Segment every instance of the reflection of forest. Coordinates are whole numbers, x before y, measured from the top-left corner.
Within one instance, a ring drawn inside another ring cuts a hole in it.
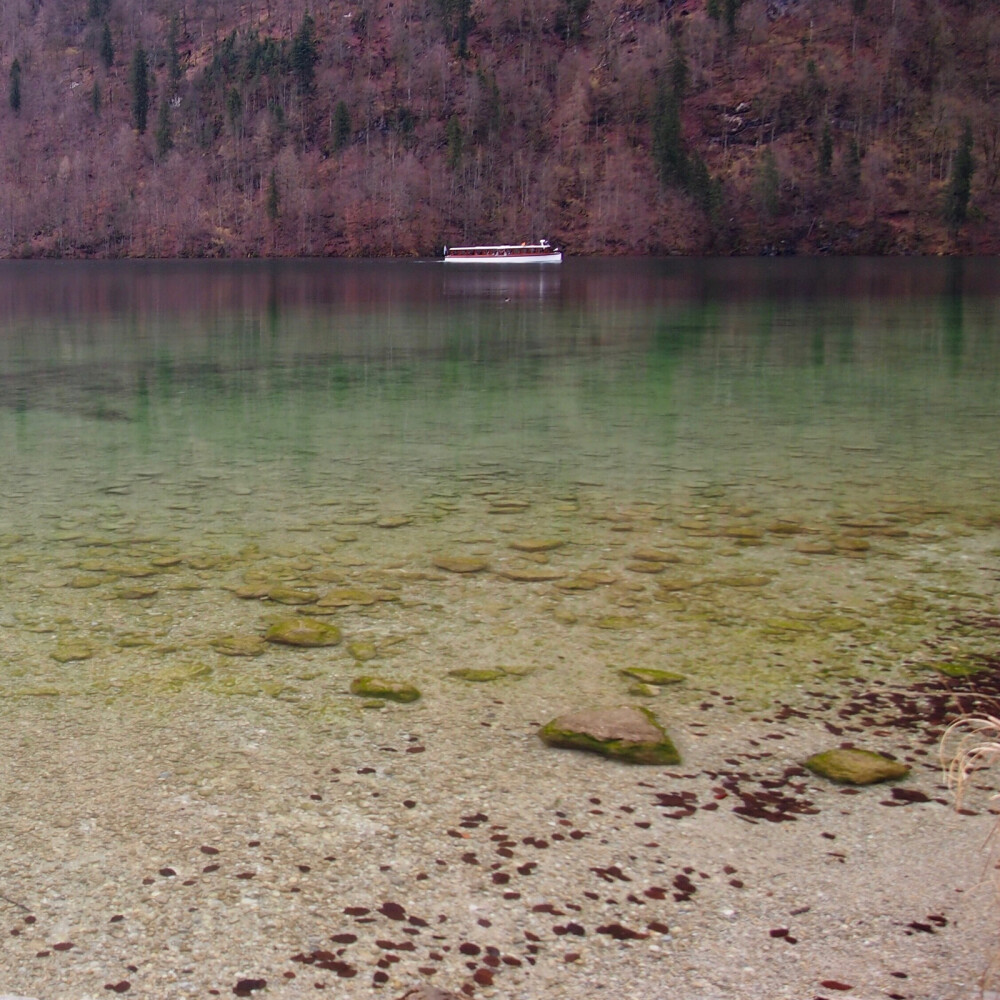
[[[985,376],[997,370],[997,264],[983,260],[666,260],[572,261],[555,270],[520,268],[507,272],[449,271],[437,262],[333,262],[17,263],[0,270],[0,374],[7,406],[67,390],[63,377],[93,386],[145,378],[186,382],[239,379],[241,373],[279,368],[317,380],[328,365],[342,366],[338,378],[350,380],[349,366],[375,364],[383,371],[434,358],[475,363],[607,354],[636,349],[661,360],[700,359],[741,368],[764,365],[893,364],[918,352],[950,367],[976,365]]]

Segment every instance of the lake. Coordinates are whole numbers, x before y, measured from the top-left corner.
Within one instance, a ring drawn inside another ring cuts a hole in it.
[[[116,971],[49,972],[26,952],[0,985],[23,992],[51,979],[71,992],[142,978],[125,961],[156,941],[154,902],[135,898],[140,875],[183,870],[176,858],[201,844],[265,842],[291,828],[306,872],[317,869],[338,821],[360,843],[379,839],[393,823],[369,804],[317,825],[332,778],[316,747],[332,740],[335,775],[405,775],[410,802],[465,803],[467,829],[478,827],[474,790],[534,815],[530,778],[486,777],[478,755],[513,754],[515,772],[550,750],[535,745],[534,728],[562,710],[626,700],[641,702],[681,729],[717,716],[723,729],[779,703],[791,710],[849,683],[909,684],[944,674],[965,676],[995,654],[1000,532],[1000,263],[984,260],[566,260],[561,267],[455,270],[437,262],[9,262],[0,267],[0,703],[6,724],[6,788],[25,825],[6,830],[12,872],[25,839],[37,838],[37,858],[0,893],[72,936],[83,910],[125,910],[106,896],[124,870],[141,935],[99,938]],[[260,937],[228,964],[218,958],[225,919],[191,929],[178,896],[169,933],[198,942],[195,957],[148,959],[149,995],[195,995],[250,974],[247,955],[268,952]],[[305,649],[264,640],[270,629],[301,616],[341,630],[337,644]],[[98,839],[75,889],[58,891],[46,858],[70,858],[87,838]],[[351,686],[361,676],[411,683],[423,696],[408,706]],[[269,926],[264,897],[248,896],[272,939],[284,941],[303,913],[284,908]],[[364,981],[374,988],[405,982],[405,962]],[[668,670],[684,680],[653,685],[626,670]],[[597,761],[569,756],[573,780],[586,784]],[[73,788],[62,823],[53,784]],[[396,753],[395,772],[373,748]],[[40,879],[49,895],[26,903]]]

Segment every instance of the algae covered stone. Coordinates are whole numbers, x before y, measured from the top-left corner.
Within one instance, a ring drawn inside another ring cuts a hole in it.
[[[338,644],[342,638],[340,628],[312,618],[298,617],[277,622],[270,627],[265,635],[266,640],[273,643],[302,647],[324,647]]]
[[[507,671],[501,668],[483,668],[463,667],[448,671],[448,676],[467,681],[480,683],[494,681],[502,678],[507,675]]]
[[[619,669],[619,673],[643,684],[657,686],[679,683],[685,680],[684,675],[668,671],[651,668],[631,667]]]
[[[370,676],[363,676],[355,678],[352,682],[349,689],[352,694],[369,698],[378,698],[405,703],[414,702],[421,697],[420,691],[412,685],[406,682],[378,678]]]
[[[908,766],[884,756],[876,752],[858,749],[833,749],[813,755],[803,762],[805,767],[814,773],[837,783],[853,785],[866,785],[904,777],[911,771]]]
[[[630,763],[655,764],[680,764],[680,756],[668,734],[650,710],[642,707],[625,705],[612,708],[587,709],[554,718],[539,730],[539,736],[548,746],[585,750]]]

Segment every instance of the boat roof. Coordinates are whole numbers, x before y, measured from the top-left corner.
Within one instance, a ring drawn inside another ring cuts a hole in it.
[[[467,251],[475,250],[480,251],[492,251],[505,250],[520,251],[532,249],[541,249],[548,250],[552,249],[550,245],[547,241],[543,240],[539,242],[531,244],[524,243],[520,244],[498,245],[482,245],[458,247],[448,247],[446,252]]]

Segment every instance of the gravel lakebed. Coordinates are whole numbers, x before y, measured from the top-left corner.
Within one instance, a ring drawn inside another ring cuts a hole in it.
[[[207,535],[193,522],[151,531],[129,507],[125,486],[109,507],[33,524],[1,539],[3,674],[0,680],[0,992],[48,1000],[233,996],[396,998],[420,982],[479,998],[824,998],[971,999],[996,945],[996,898],[989,844],[996,776],[981,772],[962,812],[944,785],[937,747],[948,721],[998,696],[997,517],[884,505],[871,514],[785,519],[709,498],[692,513],[585,497],[439,498],[393,517],[334,509],[251,545],[232,528]],[[554,715],[586,705],[644,704],[666,725],[684,760],[676,767],[631,765],[543,745],[536,733]],[[859,789],[834,786],[800,766],[816,751],[849,744],[880,751],[913,766],[905,781]],[[326,648],[295,648],[261,641],[278,619],[310,616],[343,629],[343,641]],[[406,705],[354,697],[349,684],[361,672],[414,682],[423,696]],[[623,667],[676,669],[683,683],[635,687]],[[488,682],[454,675],[456,667],[497,668]],[[523,511],[550,505],[528,525]]]

